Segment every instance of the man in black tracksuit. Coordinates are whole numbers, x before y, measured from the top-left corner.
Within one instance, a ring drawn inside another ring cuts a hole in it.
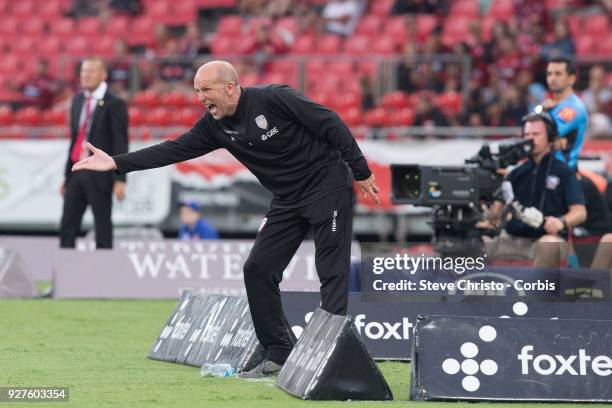
[[[321,284],[322,308],[331,313],[346,314],[348,299],[348,279],[352,225],[352,178],[356,180],[364,195],[369,195],[378,203],[377,188],[366,161],[350,131],[334,112],[312,101],[287,86],[238,87],[238,74],[228,62],[214,61],[201,66],[193,81],[199,98],[209,111],[192,129],[177,139],[134,152],[111,157],[90,145],[93,155],[75,165],[73,170],[85,169],[103,171],[116,170],[119,174],[163,166],[197,157],[219,148],[225,148],[249,169],[274,196],[269,210],[262,222],[254,245],[244,267],[244,279],[252,317],[258,339],[267,351],[267,359],[251,372],[243,373],[243,377],[260,377],[278,372],[292,350],[285,317],[282,310],[279,286],[283,272],[309,230],[313,227],[316,251],[315,261]]]

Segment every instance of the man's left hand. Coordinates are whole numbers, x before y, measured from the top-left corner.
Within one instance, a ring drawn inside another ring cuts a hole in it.
[[[122,181],[115,181],[113,189],[113,192],[117,200],[121,201],[125,199],[125,195],[126,183]]]
[[[357,182],[362,193],[364,198],[369,195],[376,203],[376,204],[380,204],[380,201],[378,195],[379,190],[375,183],[375,177],[373,172],[370,177],[366,180],[358,181]]]
[[[559,233],[564,229],[564,225],[561,219],[551,216],[547,216],[549,217],[545,217],[544,228],[548,234],[550,234],[555,235]]]

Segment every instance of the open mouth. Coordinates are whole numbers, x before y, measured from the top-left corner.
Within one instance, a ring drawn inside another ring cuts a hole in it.
[[[215,104],[209,104],[211,105],[206,105],[207,109],[209,110],[212,115],[214,115],[218,112],[217,108]]]

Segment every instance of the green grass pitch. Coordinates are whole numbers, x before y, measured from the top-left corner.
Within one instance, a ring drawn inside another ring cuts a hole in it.
[[[175,307],[176,301],[44,300],[0,300],[0,386],[64,386],[70,388],[70,403],[0,403],[0,407],[123,407],[127,408],[176,407],[278,407],[377,406],[414,406],[426,408],[475,406],[467,403],[408,402],[409,376],[409,364],[397,362],[380,363],[380,367],[393,392],[395,402],[315,402],[298,400],[276,387],[272,381],[250,381],[235,379],[201,378],[197,368],[147,359],[148,352],[166,319]],[[478,408],[509,406],[515,408],[530,406],[541,408],[553,407],[559,404],[526,404],[477,403]],[[585,404],[563,404],[564,408],[574,406],[585,407]]]

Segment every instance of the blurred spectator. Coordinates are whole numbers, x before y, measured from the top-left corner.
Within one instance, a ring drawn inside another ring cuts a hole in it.
[[[268,3],[265,12],[266,15],[273,19],[280,17],[286,16],[290,15],[294,7],[293,0],[268,0]]]
[[[179,211],[180,223],[178,238],[182,240],[204,240],[217,239],[219,238],[216,229],[202,218],[200,207],[196,202],[190,201],[180,202]]]
[[[361,110],[366,111],[372,109],[375,105],[375,94],[373,85],[371,77],[368,75],[364,75],[360,77],[361,100]]]
[[[325,22],[325,30],[328,32],[344,36],[349,36],[353,33],[364,11],[366,3],[365,0],[330,0],[323,9],[322,16]]]
[[[553,40],[543,45],[540,52],[543,58],[547,60],[560,56],[571,57],[575,56],[575,44],[572,38],[568,27],[565,21],[559,19],[554,22]]]
[[[24,104],[28,106],[33,106],[43,110],[51,108],[54,102],[54,98],[60,91],[60,83],[53,77],[49,74],[49,64],[47,60],[41,57],[37,62],[35,72],[33,76],[22,84],[21,88]]]
[[[79,18],[89,16],[97,16],[99,13],[102,6],[103,0],[72,0],[71,5],[66,14],[68,16],[75,18]]]
[[[168,27],[165,24],[159,23],[154,27],[154,37],[153,41],[149,44],[147,48],[146,55],[148,58],[169,56],[168,50],[172,52],[173,54],[173,46],[167,44],[176,41],[170,34]]]
[[[503,112],[502,110],[503,124],[505,126],[521,126],[523,117],[527,114],[525,103],[521,99],[521,95],[519,89],[514,84],[509,84],[503,91],[501,101]]]
[[[399,62],[396,73],[397,77],[397,83],[398,89],[409,93],[414,92],[416,88],[412,81],[412,76],[417,64],[416,59],[417,58],[416,51],[416,46],[414,42],[407,42],[404,46],[404,51],[402,60]]]
[[[131,15],[136,15],[141,13],[143,8],[140,0],[111,0],[109,4],[110,8],[114,10],[119,13],[123,13]]]
[[[112,63],[108,65],[109,75],[109,83],[111,90],[121,98],[125,100],[128,96],[127,93],[130,83],[130,66],[132,59],[128,46],[125,40],[119,39],[114,42]]]
[[[414,125],[417,126],[431,127],[436,126],[448,126],[448,121],[441,111],[437,107],[432,104],[431,95],[422,94],[419,99],[416,109],[416,114],[414,120]]]
[[[526,104],[527,112],[533,112],[536,106],[542,103],[546,96],[546,88],[544,85],[533,80],[533,73],[529,70],[521,70],[518,74],[515,82],[519,89],[521,96],[521,100]]]
[[[438,13],[442,14],[446,14],[447,10],[447,0],[396,0],[391,10],[391,15],[410,14],[434,14]]]
[[[587,89],[581,93],[581,97],[587,108],[590,114],[590,118],[589,135],[593,137],[608,137],[612,136],[612,124],[610,118],[612,111],[612,88],[606,84],[606,71],[603,65],[597,63],[589,70],[589,84]]]
[[[186,27],[186,32],[178,41],[178,50],[181,55],[189,57],[193,57],[197,55],[205,54],[209,54],[210,50],[204,36],[196,22],[190,22]]]

